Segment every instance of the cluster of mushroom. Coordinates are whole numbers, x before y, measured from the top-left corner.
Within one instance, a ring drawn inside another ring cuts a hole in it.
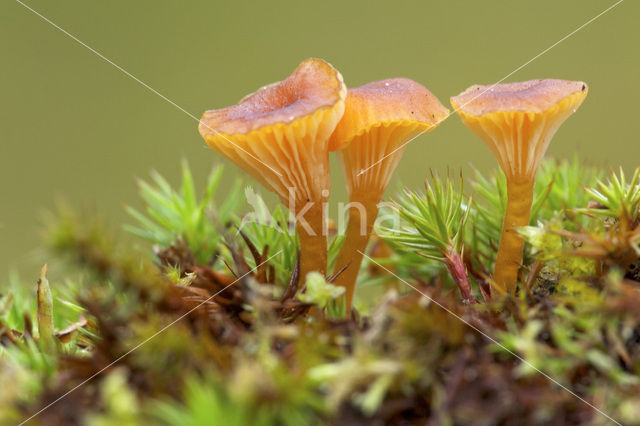
[[[208,145],[239,166],[269,190],[275,192],[296,218],[296,228],[300,244],[300,276],[304,278],[311,271],[327,274],[327,232],[326,205],[330,188],[329,153],[337,150],[344,170],[350,200],[349,217],[345,240],[337,259],[335,270],[340,272],[335,283],[346,288],[346,300],[349,311],[352,303],[358,272],[378,211],[378,205],[408,141],[433,129],[451,114],[429,90],[412,80],[401,78],[383,80],[347,90],[340,72],[322,59],[306,59],[286,80],[263,87],[231,107],[204,112],[198,129]],[[529,219],[534,174],[551,138],[560,125],[580,104],[587,92],[584,83],[555,80],[539,80],[529,82],[488,86],[473,86],[450,101],[465,123],[488,144],[508,178],[509,198],[494,276],[497,289],[513,292],[522,257],[522,240],[515,232],[515,227],[526,225]]]

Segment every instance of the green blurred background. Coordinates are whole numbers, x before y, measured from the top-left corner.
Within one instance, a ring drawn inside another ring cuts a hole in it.
[[[349,87],[388,77],[409,77],[427,86],[448,107],[448,98],[474,83],[494,83],[611,5],[615,1],[589,0],[488,1],[333,1],[315,2],[293,1],[244,2],[114,1],[105,2],[24,0],[26,4],[95,49],[198,118],[203,110],[228,106],[262,85],[285,78],[304,57],[324,57],[341,71]],[[221,157],[206,148],[198,134],[196,120],[149,91],[15,1],[0,2],[0,137],[2,150],[0,157],[0,283],[12,269],[20,271],[24,279],[35,279],[45,256],[38,248],[41,212],[54,207],[57,198],[79,207],[90,208],[112,218],[112,223],[126,222],[123,203],[139,206],[134,177],[146,177],[155,168],[176,183],[181,157],[187,158],[200,181]],[[640,163],[638,106],[640,55],[640,1],[627,0],[508,79],[514,81],[548,77],[588,81],[590,95],[578,113],[560,129],[548,153],[559,158],[577,155],[585,161],[603,167],[622,165],[629,171]],[[469,162],[484,171],[495,166],[488,150],[453,116],[437,130],[410,143],[397,172],[395,185],[419,186],[431,167],[442,171],[447,167],[469,174]],[[345,198],[338,167],[334,167],[333,201]],[[228,165],[228,180],[237,175],[237,169]]]

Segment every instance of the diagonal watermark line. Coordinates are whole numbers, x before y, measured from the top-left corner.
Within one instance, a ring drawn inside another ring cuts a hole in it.
[[[544,372],[519,355],[509,349],[492,337],[475,326],[428,295],[421,291],[416,287],[400,277],[390,270],[363,252],[359,251],[358,252],[372,262],[386,271],[433,303],[472,329],[480,334],[485,338],[502,349],[558,386],[593,409],[598,413],[617,425],[623,425],[597,407],[580,396],[572,390]]]
[[[144,340],[97,372],[90,376],[74,387],[37,412],[21,422],[19,426],[23,425],[37,416],[91,380],[105,371],[161,333],[175,324],[233,285],[269,261],[282,252],[280,249],[278,252],[271,256],[263,262],[257,265],[249,271],[228,285],[200,303],[196,306],[184,314],[162,328],[151,336]]]
[[[602,16],[621,4],[625,0],[619,0],[604,10],[545,49],[509,73],[474,97],[467,102],[450,112],[442,119],[440,120],[409,140],[402,144],[391,152],[364,169],[360,170],[356,176],[360,176],[368,171],[386,159],[402,149],[411,142],[426,132],[433,127],[439,124],[456,112],[494,88],[494,87],[513,75],[548,52],[564,41],[571,37]]]
[[[61,32],[105,61],[113,66],[121,72],[167,102],[193,119],[200,123],[200,119],[143,81],[90,46],[79,39],[75,36],[53,22],[49,19],[20,0],[15,1],[24,7]],[[232,141],[220,132],[204,123],[201,123],[213,133],[217,134],[237,148],[254,159],[261,163],[281,178],[282,174],[249,152]]]

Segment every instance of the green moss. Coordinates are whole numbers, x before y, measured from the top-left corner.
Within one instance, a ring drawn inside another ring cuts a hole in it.
[[[634,423],[640,403],[640,284],[632,266],[638,261],[637,240],[640,233],[637,173],[630,181],[615,175],[608,184],[595,181],[599,173],[572,162],[546,162],[538,178],[532,223],[519,231],[526,240],[525,263],[517,297],[498,303],[464,303],[453,286],[465,272],[476,295],[482,293],[492,266],[504,201],[502,176],[474,177],[472,203],[458,179],[432,177],[424,193],[408,192],[398,197],[394,208],[402,215],[401,228],[379,227],[388,247],[375,238],[370,253],[374,261],[362,266],[356,303],[360,311],[343,320],[341,291],[324,277],[312,274],[304,284],[295,279],[297,243],[284,208],[270,213],[262,200],[243,206],[240,186],[221,204],[213,198],[223,170],[215,168],[201,196],[197,195],[186,164],[178,191],[156,173],[152,185],[141,183],[141,194],[146,203],[145,215],[130,210],[138,225],[132,231],[157,245],[153,254],[120,244],[97,218],[62,210],[51,223],[48,243],[52,251],[51,304],[36,301],[36,285],[14,278],[11,293],[0,298],[0,381],[13,384],[0,394],[0,424],[21,422],[58,397],[65,397],[33,419],[43,424],[132,424],[201,425],[214,423],[271,425],[389,423],[471,424],[481,419],[488,424],[504,424],[516,419],[524,424],[600,424],[607,419],[574,396],[579,395],[621,423]],[[47,346],[35,331],[37,313],[48,306],[53,309],[52,334],[59,343]],[[253,206],[259,221],[241,221]],[[333,236],[331,254],[338,250],[342,236]],[[452,271],[449,256],[457,255],[459,271]],[[258,268],[271,253],[279,254]],[[598,188],[583,191],[581,185]]]

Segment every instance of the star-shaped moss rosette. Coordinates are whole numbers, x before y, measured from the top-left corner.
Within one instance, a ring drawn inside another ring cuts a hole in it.
[[[380,227],[378,231],[383,239],[402,250],[414,252],[426,258],[440,262],[446,266],[454,282],[458,287],[463,300],[467,303],[472,303],[474,299],[464,261],[464,231],[470,211],[471,199],[464,197],[462,179],[460,177],[460,186],[456,189],[451,179],[442,179],[433,173],[430,179],[426,181],[424,193],[406,191],[396,201],[393,208],[398,212],[402,221],[399,227]]]

